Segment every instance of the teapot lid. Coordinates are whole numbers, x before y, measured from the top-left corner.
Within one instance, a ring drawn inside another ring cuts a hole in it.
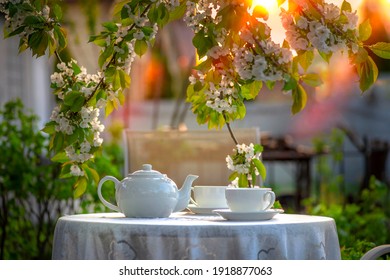
[[[143,164],[142,166],[142,170],[139,170],[132,173],[131,176],[135,176],[152,177],[161,177],[165,176],[161,173],[155,170],[152,170],[152,165],[150,164]]]

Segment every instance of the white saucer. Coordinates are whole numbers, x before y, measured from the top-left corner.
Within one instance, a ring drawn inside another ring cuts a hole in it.
[[[189,210],[196,214],[210,215],[214,215],[217,214],[212,211],[217,209],[219,210],[223,210],[225,209],[215,208],[216,207],[212,208],[200,207],[196,205],[192,204],[189,204],[187,207]]]
[[[233,212],[229,209],[217,209],[213,211],[213,212],[218,214],[224,218],[228,220],[239,221],[256,221],[269,220],[273,218],[276,215],[285,211],[281,209],[270,209],[265,211],[247,212]]]

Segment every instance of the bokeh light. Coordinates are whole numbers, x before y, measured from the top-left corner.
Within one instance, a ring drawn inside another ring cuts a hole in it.
[[[253,0],[252,2],[252,6],[262,6],[270,13],[275,12],[278,8],[277,1],[275,0]]]

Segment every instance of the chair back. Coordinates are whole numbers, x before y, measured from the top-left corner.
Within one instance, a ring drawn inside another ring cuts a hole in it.
[[[375,260],[381,257],[386,255],[390,255],[390,244],[383,244],[385,245],[380,245],[373,248],[364,254],[361,258],[361,260]]]
[[[225,186],[229,184],[228,178],[231,172],[227,169],[226,160],[226,155],[231,154],[235,145],[228,131],[224,130],[215,131],[209,130],[200,130],[180,131],[176,130],[164,131],[142,131],[124,130],[125,152],[125,175],[141,169],[142,165],[146,163],[152,164],[153,169],[165,174],[175,182],[179,188],[188,174],[198,175],[199,177],[194,184],[197,185],[218,185]],[[233,130],[238,143],[260,143],[260,132],[258,128],[242,128]]]

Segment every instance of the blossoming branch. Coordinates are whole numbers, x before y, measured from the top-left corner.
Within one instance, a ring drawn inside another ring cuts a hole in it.
[[[347,53],[358,74],[361,91],[367,90],[377,79],[378,69],[366,50],[370,50],[380,57],[390,59],[390,44],[381,42],[371,45],[363,43],[371,36],[371,27],[368,21],[359,24],[356,12],[346,0],[339,6],[318,0],[278,0],[281,10],[281,20],[286,32],[286,40],[280,45],[272,40],[270,28],[267,24],[268,12],[260,6],[252,7],[252,0],[153,0],[121,1],[114,7],[114,20],[103,24],[104,30],[89,40],[102,48],[98,60],[100,71],[90,75],[74,60],[62,63],[60,53],[66,46],[66,30],[61,26],[62,12],[58,5],[49,6],[45,0],[0,0],[0,12],[4,13],[6,20],[4,30],[5,37],[20,36],[20,51],[31,49],[33,55],[40,56],[47,54],[56,56],[59,61],[56,72],[51,76],[52,91],[58,98],[58,104],[54,109],[50,121],[43,130],[50,135],[51,149],[57,154],[51,159],[62,164],[62,177],[78,176],[75,186],[75,197],[83,194],[90,179],[98,182],[99,176],[90,164],[101,147],[104,127],[98,120],[100,109],[104,109],[106,116],[125,102],[124,90],[129,87],[131,66],[136,56],[142,56],[153,43],[158,30],[170,21],[182,18],[194,32],[193,42],[200,61],[190,79],[190,84],[187,90],[187,101],[191,103],[199,124],[207,124],[209,128],[220,128],[227,125],[236,148],[232,157],[228,156],[228,166],[233,172],[231,179],[239,178],[239,186],[251,185],[257,175],[265,176],[265,169],[258,157],[260,147],[238,143],[230,126],[231,122],[246,117],[245,101],[255,99],[264,85],[272,89],[276,83],[281,83],[284,91],[292,96],[292,113],[298,113],[306,106],[307,96],[304,85],[316,87],[322,83],[319,75],[308,70],[318,52],[327,62],[335,52],[342,51]],[[251,157],[242,157],[242,151]]]

